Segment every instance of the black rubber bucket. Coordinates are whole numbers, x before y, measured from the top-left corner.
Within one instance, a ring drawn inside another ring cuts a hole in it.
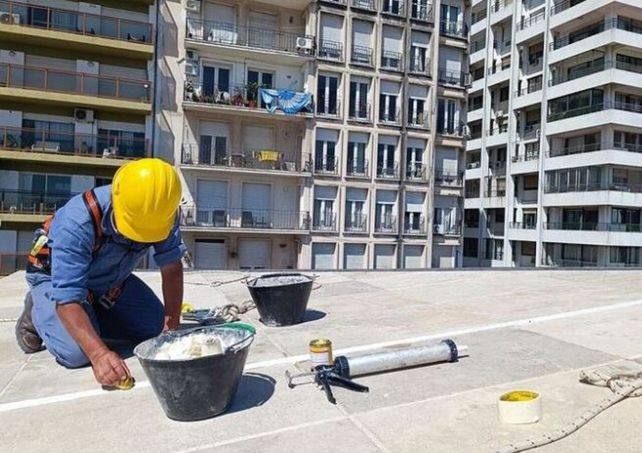
[[[244,329],[208,326],[183,331],[167,332],[138,345],[134,351],[166,415],[171,419],[181,421],[192,421],[210,418],[221,414],[229,408],[237,390],[254,334]],[[206,356],[182,360],[166,360],[154,358],[159,346],[185,336],[201,332],[217,334],[222,342],[224,354]]]
[[[261,320],[265,325],[273,327],[293,325],[303,321],[307,307],[314,280],[312,277],[298,273],[281,273],[279,274],[267,274],[253,279],[247,282],[247,286],[260,315]]]

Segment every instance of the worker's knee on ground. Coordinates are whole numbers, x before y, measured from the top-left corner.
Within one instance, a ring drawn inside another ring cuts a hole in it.
[[[67,368],[78,368],[86,366],[91,362],[84,353],[79,346],[74,344],[64,348],[63,350],[59,350],[51,351],[55,357],[57,362]]]

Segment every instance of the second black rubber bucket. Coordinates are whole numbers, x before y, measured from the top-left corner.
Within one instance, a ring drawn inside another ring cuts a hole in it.
[[[181,421],[192,421],[210,418],[223,413],[229,408],[237,391],[254,334],[246,329],[207,326],[181,331],[164,333],[138,345],[134,351],[166,415],[171,419]],[[192,335],[200,332],[217,336],[221,341],[224,353],[180,360],[170,359],[157,359],[157,351],[161,345],[175,341],[187,335]]]
[[[265,325],[273,327],[286,326],[301,323],[304,319],[314,280],[312,277],[298,273],[277,273],[275,274],[267,274],[253,279],[247,282],[247,286],[260,315],[261,320]]]

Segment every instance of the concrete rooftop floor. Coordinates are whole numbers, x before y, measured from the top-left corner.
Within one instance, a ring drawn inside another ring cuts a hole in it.
[[[485,271],[320,273],[320,288],[312,293],[307,322],[286,328],[267,328],[259,322],[256,310],[242,317],[259,328],[234,405],[228,413],[211,420],[189,423],[167,420],[134,357],[127,362],[138,382],[130,392],[102,392],[94,381],[91,368],[69,371],[57,365],[46,351],[27,357],[15,345],[12,322],[0,322],[0,451],[92,451],[343,452],[492,452],[504,444],[561,428],[611,393],[608,389],[578,383],[578,370],[609,364],[637,365],[642,363],[642,271]],[[369,395],[336,390],[338,406],[329,405],[322,391],[311,385],[288,389],[283,373],[306,353],[309,340],[319,336],[331,337],[336,350],[421,337],[450,338],[469,346],[469,356],[459,361],[357,379],[371,388]],[[642,423],[642,398],[626,400],[603,413],[575,434],[538,452],[640,452],[638,431]],[[522,388],[542,392],[544,418],[535,425],[501,425],[496,418],[496,400],[503,391]],[[187,283],[185,300],[201,308],[246,300],[250,296],[240,282],[217,287]],[[21,273],[0,280],[0,318],[16,318],[20,313],[26,286]],[[233,272],[187,273],[186,282],[205,283],[235,279],[241,274]],[[142,272],[141,276],[160,294],[160,275]]]

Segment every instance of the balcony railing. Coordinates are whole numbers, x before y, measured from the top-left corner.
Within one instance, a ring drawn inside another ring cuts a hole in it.
[[[426,22],[432,22],[433,19],[432,14],[432,4],[422,4],[417,0],[412,0],[411,11],[411,19]]]
[[[512,156],[512,162],[522,162],[526,161],[537,160],[539,157],[539,151],[535,151],[537,152],[528,152],[523,154],[515,155]]]
[[[474,24],[483,20],[487,18],[487,9],[484,9],[478,12],[473,12],[471,15],[471,24]]]
[[[396,215],[386,215],[382,218],[378,216],[375,222],[375,233],[389,233],[393,234],[397,233],[398,228],[397,219]]]
[[[413,58],[409,59],[409,72],[416,75],[429,76],[431,71],[430,64],[430,60],[427,58],[421,58]]]
[[[404,234],[409,235],[426,235],[427,231],[425,219],[423,215],[419,216],[418,221],[416,217],[411,220],[407,212],[404,222]]]
[[[240,85],[226,84],[201,84],[190,81],[185,82],[184,101],[210,105],[231,106],[243,109],[268,111],[262,100],[259,91],[261,86],[257,84]],[[309,114],[314,112],[313,103],[311,102],[296,113],[300,114]],[[281,103],[277,103],[276,110],[282,111]],[[302,96],[303,92],[293,92]]]
[[[360,162],[348,161],[347,164],[346,175],[351,177],[368,178],[369,176],[369,161],[365,160],[364,162],[358,163]]]
[[[445,85],[457,86],[463,88],[467,87],[471,82],[471,77],[469,73],[466,73],[457,71],[439,70],[438,79],[438,83]]]
[[[368,228],[367,215],[362,213],[358,213],[351,216],[347,212],[345,222],[345,231],[355,233],[362,233],[367,232]]]
[[[485,192],[485,197],[488,198],[502,198],[506,196],[506,191],[505,189],[493,188],[488,188]]]
[[[558,84],[577,79],[608,69],[613,68],[613,62],[608,60],[593,64],[592,64],[579,70],[575,70],[571,73],[563,73],[565,72],[554,73],[551,79],[549,84],[553,86]]]
[[[298,159],[285,153],[274,150],[263,149],[259,150],[232,150],[218,155],[215,151],[208,149],[203,149],[197,144],[183,144],[182,151],[182,164],[209,167],[223,167],[249,169],[282,171],[289,172],[310,171],[309,160],[303,167]]]
[[[468,33],[468,28],[465,23],[451,22],[440,22],[440,31],[442,35],[444,35],[459,38],[466,38]]]
[[[369,66],[373,66],[373,48],[364,46],[353,45],[351,55],[351,63],[354,64]]]
[[[517,97],[518,96],[522,96],[528,94],[537,92],[541,91],[543,86],[541,76],[531,83],[527,83],[527,86],[522,88],[516,92]]]
[[[498,12],[502,10],[507,6],[512,4],[512,0],[495,0],[491,2],[492,13],[493,12]]]
[[[584,0],[562,0],[554,3],[551,9],[552,9],[552,14],[557,14],[578,4],[583,3]]]
[[[242,26],[231,23],[210,21],[206,21],[188,18],[187,21],[186,38],[194,40],[203,41],[215,44],[230,45],[274,51],[278,51],[298,54],[303,52],[297,46],[297,39],[301,37],[312,38],[302,33],[296,33],[264,28]]]
[[[472,170],[473,169],[477,169],[481,167],[481,161],[473,161],[471,162],[467,162],[466,165],[466,169]]]
[[[376,176],[379,179],[399,179],[399,170],[398,165],[396,162],[393,166],[378,166]]]
[[[597,267],[597,261],[593,261],[574,259],[564,259],[558,258],[560,259],[552,259],[550,265],[558,267]]]
[[[149,23],[81,12],[13,1],[0,0],[0,10],[11,18],[7,23],[19,26],[30,27],[117,40],[151,44],[153,40],[152,25]]]
[[[317,53],[318,58],[338,62],[342,62],[344,58],[343,55],[343,43],[329,40],[325,39],[320,39],[318,48]]]
[[[636,103],[629,103],[618,100],[613,101],[607,101],[563,111],[551,113],[548,116],[548,121],[550,122],[583,115],[600,111],[611,109],[619,110],[637,113],[642,113],[642,104]]]
[[[126,159],[134,159],[150,156],[148,140],[131,137],[111,135],[75,134],[58,133],[45,130],[39,130],[27,128],[16,128],[0,126],[0,147],[8,150],[24,152],[38,152],[51,154]]]
[[[403,69],[403,54],[399,52],[389,51],[383,51],[381,57],[381,68],[389,70],[400,71]]]
[[[524,230],[535,230],[536,228],[536,224],[532,222],[510,222],[509,225],[509,229]]]
[[[509,124],[505,123],[504,124],[491,128],[487,131],[489,136],[500,134],[508,132],[508,125]]]
[[[370,123],[372,122],[372,115],[371,106],[369,103],[365,104],[366,103],[355,106],[354,105],[354,109],[349,109],[348,116],[348,120],[352,121]]]
[[[523,30],[528,28],[540,22],[544,21],[546,17],[544,9],[538,12],[528,17],[528,18],[524,17],[518,22],[518,26],[519,30]]]
[[[545,187],[545,193],[564,193],[579,192],[602,191],[631,192],[629,193],[642,193],[642,184],[638,183],[612,182],[605,182],[598,181],[594,182],[579,182],[571,185],[563,184],[565,185],[557,184],[547,183]]]
[[[457,187],[461,187],[463,184],[464,173],[462,172],[453,171],[441,169],[435,170],[435,179],[436,183],[442,186]]]
[[[322,232],[336,232],[338,231],[336,219],[338,215],[334,212],[326,212],[322,215],[314,218],[312,224],[312,230]]]
[[[406,175],[406,180],[411,181],[428,181],[427,167],[422,163],[414,162],[416,163],[407,164],[406,168],[405,177]]]
[[[351,5],[353,9],[361,9],[369,11],[376,11],[375,4],[374,0],[351,0]]]
[[[573,35],[571,34],[556,38],[550,44],[550,50],[556,50],[566,46],[583,40],[607,30],[615,28],[639,34],[642,34],[642,23],[637,21],[620,17],[607,19],[601,22],[595,23],[585,28],[583,33],[576,38],[578,39],[573,39]]]
[[[410,127],[425,129],[427,129],[430,127],[429,120],[429,116],[428,112],[420,112],[414,115],[408,112],[408,120],[407,125]]]
[[[379,116],[379,122],[388,124],[397,125],[401,125],[401,118],[400,109],[398,109],[394,112],[386,111],[382,112]]]
[[[381,13],[396,16],[405,16],[405,12],[406,2],[403,0],[382,0],[382,6]]]
[[[342,110],[343,103],[341,97],[336,97],[334,105],[329,104],[325,105],[320,102],[316,103],[315,113],[317,117],[332,118],[340,118],[342,115]]]
[[[443,236],[461,236],[461,226],[459,225],[433,224],[433,234]]]
[[[531,139],[537,137],[538,131],[540,130],[541,126],[540,122],[536,122],[536,123],[525,124],[523,130],[520,134],[520,139],[525,140]]]
[[[601,143],[590,143],[581,145],[556,149],[552,149],[548,152],[550,157],[554,157],[584,153],[598,151],[602,149]]]
[[[246,209],[237,208],[229,209],[203,206],[199,205],[181,206],[181,225],[188,227],[235,228],[239,229],[284,230],[310,230],[310,217],[308,212]]]
[[[80,72],[73,72],[47,68],[0,63],[0,87],[20,88],[25,89],[83,95],[102,98],[122,99],[147,103],[151,102],[151,82],[147,81],[100,75],[96,75]]]
[[[339,171],[338,163],[338,159],[330,160],[324,160],[321,158],[317,158],[314,162],[313,166],[314,174],[321,175],[327,175],[334,176],[338,175],[338,169]]]
[[[45,215],[52,214],[67,203],[76,194],[64,193],[46,193],[30,191],[12,190],[0,190],[0,212],[4,213],[15,214]]]

